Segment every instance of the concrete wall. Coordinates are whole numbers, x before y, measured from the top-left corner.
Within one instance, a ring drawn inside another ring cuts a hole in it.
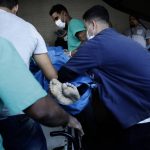
[[[54,32],[57,28],[49,16],[49,11],[52,6],[52,5],[60,3],[61,4],[65,5],[70,13],[71,16],[75,18],[82,18],[83,13],[89,8],[94,5],[96,4],[100,4],[105,6],[108,10],[110,14],[111,20],[114,27],[115,28],[119,31],[121,32],[128,27],[128,15],[119,11],[116,10],[110,7],[101,0],[20,0],[20,6],[18,15],[30,22],[35,26],[44,38],[47,44],[49,44],[53,45],[55,38],[56,38]]]

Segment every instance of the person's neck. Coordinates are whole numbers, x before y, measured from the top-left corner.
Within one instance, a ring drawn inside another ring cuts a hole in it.
[[[9,8],[0,6],[0,9],[4,10],[4,11],[12,13],[10,9]]]
[[[100,24],[97,29],[97,33],[99,33],[108,28],[109,28],[109,25],[105,24]]]

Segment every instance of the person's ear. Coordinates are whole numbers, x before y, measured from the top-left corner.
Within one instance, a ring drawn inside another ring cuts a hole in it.
[[[98,26],[96,21],[94,20],[92,20],[93,33],[95,36],[97,33]]]
[[[95,29],[97,28],[97,24],[95,20],[92,20],[92,24],[94,30]]]
[[[17,14],[19,6],[18,7],[18,3],[17,5],[13,7],[11,11],[13,14]]]

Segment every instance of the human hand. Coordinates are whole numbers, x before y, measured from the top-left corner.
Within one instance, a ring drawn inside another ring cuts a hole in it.
[[[67,51],[64,51],[64,54],[70,57],[71,57],[71,52]]]
[[[70,115],[69,117],[69,121],[67,126],[78,130],[80,135],[83,136],[84,134],[84,132],[80,123],[76,118]]]

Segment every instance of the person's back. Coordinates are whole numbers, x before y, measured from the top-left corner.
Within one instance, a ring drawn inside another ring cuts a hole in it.
[[[117,114],[114,114],[118,117],[118,121],[122,117],[125,119],[120,122],[126,127],[134,124],[132,118],[127,122],[125,121],[129,118],[125,118],[134,110],[135,111],[134,105],[128,108],[128,112],[126,112],[126,116],[120,112],[124,109],[126,110],[129,102],[131,101],[134,103],[137,99],[145,105],[147,104],[147,99],[150,95],[150,62],[150,55],[147,51],[143,51],[144,48],[137,43],[120,34],[116,32],[110,28],[109,28],[102,31],[98,34],[92,39],[84,45],[86,48],[81,48],[82,53],[83,57],[89,57],[89,62],[93,62],[87,67],[91,67],[88,70],[91,75],[94,74],[94,78],[99,84],[100,91],[103,93],[100,97],[109,108],[113,112]],[[84,69],[86,63],[82,66],[83,62],[79,61],[80,65],[80,73],[82,73]],[[117,103],[120,101],[124,102],[124,104],[118,104],[121,106],[113,107],[113,103]],[[139,112],[143,110],[143,106],[139,103]],[[150,103],[146,106],[150,108]],[[70,68],[74,70],[71,65]],[[145,112],[147,117],[149,115]],[[146,118],[141,118],[144,120]],[[78,53],[77,56],[75,59],[78,57]],[[111,99],[111,101],[107,102]],[[137,120],[140,121],[142,120]]]
[[[96,6],[88,10],[83,17],[85,21],[85,25],[87,26],[87,33],[89,40],[82,45],[79,49],[75,56],[68,61],[66,65],[60,69],[59,74],[59,80],[65,82],[75,78],[75,75],[69,75],[69,71],[67,69],[77,74],[81,74],[88,73],[98,82],[100,93],[100,98],[115,116],[122,125],[122,126],[126,128],[135,124],[149,117],[150,109],[150,105],[148,101],[150,96],[150,55],[141,45],[125,36],[114,31],[113,29],[109,28],[109,17],[108,13],[104,8],[99,6]],[[132,116],[130,120],[128,116]],[[126,112],[127,107],[128,111]],[[146,109],[147,111],[142,110]],[[136,113],[138,110],[138,114]]]
[[[38,42],[38,37],[45,44],[41,36],[37,33],[35,28],[29,23],[25,21],[17,16],[9,12],[5,11],[1,9],[0,10],[0,21],[1,19],[0,28],[0,36],[5,38],[12,42],[25,62],[28,67],[29,65],[29,60],[33,53],[38,53],[39,50],[41,54],[43,49],[43,53],[45,53],[45,46],[44,44],[42,48],[38,43],[39,42],[42,44],[43,43],[39,41]],[[33,51],[37,50],[36,51],[36,52]]]

